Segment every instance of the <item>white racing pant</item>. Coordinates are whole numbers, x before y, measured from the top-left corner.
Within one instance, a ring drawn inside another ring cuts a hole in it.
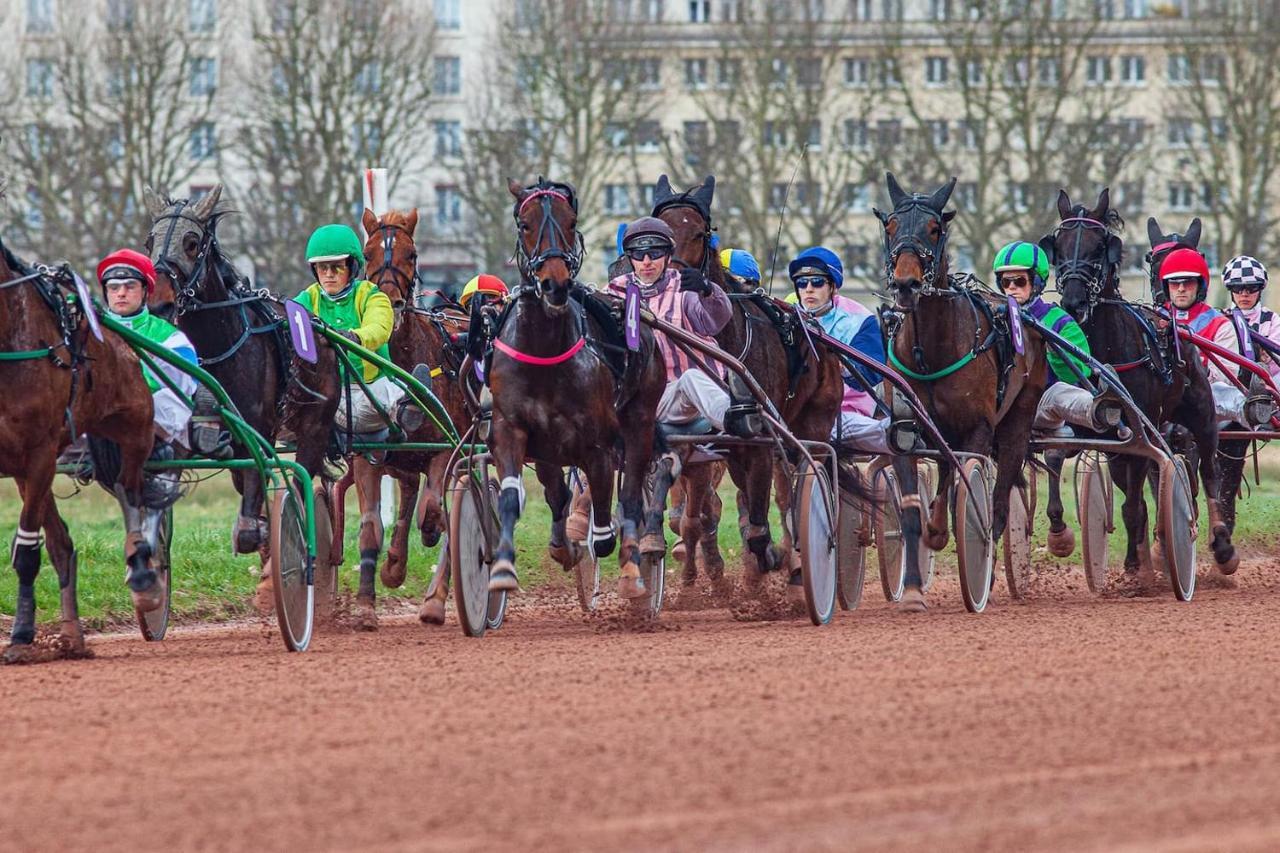
[[[165,443],[177,443],[185,448],[189,447],[187,426],[193,413],[170,388],[162,387],[153,393],[154,418],[156,435]]]
[[[1034,430],[1049,431],[1057,430],[1068,424],[1085,429],[1092,430],[1093,426],[1090,414],[1093,396],[1090,392],[1064,382],[1054,382],[1043,394],[1038,404],[1033,425]]]
[[[700,369],[692,368],[666,385],[657,408],[657,420],[664,423],[681,424],[689,423],[700,417],[706,418],[717,431],[723,431],[725,416],[730,405],[730,396]]]
[[[389,427],[388,423],[370,401],[365,393],[357,383],[347,386],[339,403],[335,421],[338,428],[345,431],[350,427],[352,433],[373,433]],[[392,407],[403,395],[403,390],[385,377],[381,377],[368,384],[369,390],[382,406],[388,415],[392,414]],[[348,398],[351,406],[351,423],[348,425]]]
[[[1238,389],[1232,385],[1224,382],[1212,382],[1211,387],[1214,399],[1215,413],[1220,425],[1233,423],[1248,427],[1244,412],[1246,401],[1245,395]]]
[[[887,433],[890,419],[879,419],[859,413],[841,411],[834,427],[830,438],[837,447],[868,453],[887,454],[891,452],[888,444]]]

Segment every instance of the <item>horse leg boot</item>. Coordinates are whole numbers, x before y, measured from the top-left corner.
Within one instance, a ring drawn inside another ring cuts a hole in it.
[[[419,492],[419,476],[415,474],[396,474],[400,497],[397,517],[387,550],[387,556],[381,568],[379,577],[384,587],[391,589],[398,588],[403,584],[407,574],[408,540]]]
[[[920,494],[918,472],[914,460],[906,457],[895,457],[892,464],[901,489],[899,508],[901,523],[902,547],[906,555],[904,589],[900,604],[902,610],[908,612],[924,612],[927,608],[920,568],[921,563],[919,550],[923,541],[924,520],[923,501]],[[940,484],[940,496],[944,486]]]
[[[153,611],[163,604],[165,594],[164,583],[158,574],[151,566],[151,558],[158,534],[159,512],[146,511],[130,503],[123,486],[117,482],[114,491],[123,512],[126,530],[126,538],[124,552],[126,564],[125,582],[129,588],[135,608],[143,612]]]
[[[1219,462],[1217,430],[1203,423],[1195,431],[1195,449],[1200,477],[1204,484],[1212,539],[1210,544],[1216,566],[1222,575],[1231,575],[1237,571],[1240,557],[1233,546],[1231,532],[1225,520],[1222,508],[1221,492],[1223,480]],[[1191,498],[1194,506],[1194,490]],[[1192,477],[1193,489],[1195,483]]]
[[[681,475],[683,468],[683,459],[677,451],[668,451],[658,459],[654,476],[654,487],[652,501],[645,518],[645,532],[640,541],[640,551],[646,555],[661,555],[666,553],[666,545],[663,520],[669,491]]]
[[[85,642],[78,615],[77,586],[77,555],[65,524],[58,513],[54,499],[51,493],[45,507],[44,524],[47,552],[58,576],[60,596],[60,630],[64,653],[71,657],[85,654]]]
[[[1075,536],[1070,527],[1063,521],[1064,509],[1061,499],[1061,482],[1062,470],[1065,460],[1065,452],[1058,450],[1049,450],[1044,455],[1046,465],[1049,470],[1049,497],[1046,513],[1050,523],[1048,538],[1048,548],[1053,555],[1062,558],[1069,557],[1075,550]]]
[[[565,526],[565,533],[568,539],[573,542],[586,542],[590,534],[592,503],[592,499],[589,486],[584,484],[578,494],[574,496]]]
[[[445,621],[446,604],[449,592],[450,570],[448,558],[448,546],[441,548],[434,571],[418,613],[419,622],[431,625],[443,625]]]
[[[502,591],[514,592],[519,590],[518,578],[515,569],[514,527],[523,511],[525,492],[523,483],[518,474],[519,468],[516,464],[509,469],[518,473],[503,477],[498,502],[499,518],[501,526],[501,536],[490,575],[489,592]],[[523,445],[519,451],[523,458]]]
[[[352,465],[361,515],[358,537],[360,577],[354,610],[356,630],[377,631],[375,576],[377,572],[377,564],[383,541],[383,531],[380,507],[381,490],[379,470],[360,459]]]
[[[536,473],[543,488],[544,496],[552,517],[551,534],[548,546],[548,555],[566,571],[572,571],[584,552],[582,544],[568,539],[565,531],[567,511],[570,500],[570,492],[565,482],[564,475],[559,467],[539,462],[535,466]]]
[[[40,567],[41,542],[39,532],[24,530],[20,524],[15,535],[11,549],[11,561],[18,578],[18,590],[17,605],[9,645],[4,654],[5,662],[20,662],[28,658],[36,631],[36,605],[34,584]]]

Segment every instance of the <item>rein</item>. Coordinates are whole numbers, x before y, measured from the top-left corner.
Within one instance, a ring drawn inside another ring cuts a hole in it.
[[[934,295],[937,291],[934,287],[934,283],[943,264],[949,232],[944,225],[937,243],[931,247],[919,236],[923,223],[917,221],[922,218],[937,217],[941,221],[942,213],[934,208],[930,197],[916,194],[893,210],[892,216],[897,217],[906,227],[898,227],[899,235],[890,240],[887,229],[881,229],[885,238],[883,246],[883,258],[886,282],[891,282],[894,277],[894,269],[901,254],[905,251],[909,251],[917,256],[922,266],[922,286],[920,291],[922,295]]]
[[[541,203],[542,212],[534,242],[535,250],[546,241],[548,248],[535,256],[530,256],[518,230],[517,235],[515,256],[523,279],[527,280],[548,261],[558,257],[568,265],[570,279],[575,279],[581,266],[585,252],[584,241],[581,232],[574,229],[572,241],[552,213],[552,204],[557,199],[567,204],[576,212],[576,202],[568,192],[551,185],[540,185],[515,205],[514,217],[518,222],[525,208],[535,200]]]

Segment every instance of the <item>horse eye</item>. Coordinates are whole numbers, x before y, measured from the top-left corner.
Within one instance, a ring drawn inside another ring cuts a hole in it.
[[[150,234],[149,233],[145,241],[144,246],[149,253],[153,250],[154,242],[154,235]]]
[[[194,253],[198,247],[198,240],[194,234],[188,234],[184,239],[184,248],[189,253]]]

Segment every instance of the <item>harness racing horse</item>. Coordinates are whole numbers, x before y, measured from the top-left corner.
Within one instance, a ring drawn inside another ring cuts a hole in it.
[[[1012,487],[1026,485],[1022,473],[1036,408],[1048,380],[1043,340],[1037,335],[1025,335],[1022,355],[1009,346],[1008,318],[999,310],[1004,307],[950,275],[947,248],[949,225],[956,213],[945,209],[957,180],[953,179],[930,195],[904,192],[891,172],[886,177],[892,212],[875,211],[883,227],[885,280],[893,296],[893,308],[884,315],[888,357],[893,367],[905,376],[952,450],[995,457],[996,477],[992,502],[991,535],[996,541],[1004,532]],[[939,487],[926,523],[922,517],[915,461],[909,456],[894,456],[893,466],[902,490],[902,535],[907,553],[904,604],[909,609],[925,609],[917,553],[922,530],[927,548],[940,551],[948,542],[947,513],[953,467],[945,458],[939,459]]]
[[[1,658],[7,663],[29,662],[39,658],[34,648],[36,605],[34,584],[41,564],[41,530],[59,582],[61,611],[59,654],[74,656],[86,653],[76,598],[77,556],[69,532],[57,509],[51,489],[59,453],[81,432],[117,443],[120,469],[114,474],[115,492],[125,509],[127,582],[138,609],[151,610],[163,600],[163,581],[149,564],[156,540],[158,514],[143,519],[143,464],[151,452],[154,436],[152,396],[143,377],[137,356],[121,339],[106,331],[101,342],[90,332],[88,318],[72,311],[55,278],[70,278],[68,271],[28,267],[0,244],[0,381],[6,389],[23,389],[10,395],[0,410],[0,475],[15,478],[22,502],[17,531],[12,542],[11,559],[18,577],[17,600],[10,641]]]
[[[567,570],[579,562],[581,547],[567,539],[564,527],[571,496],[562,468],[573,465],[585,474],[592,497],[592,522],[589,543],[596,557],[608,556],[618,542],[611,523],[615,457],[621,453],[620,514],[621,518],[620,591],[626,598],[644,598],[648,593],[641,578],[639,532],[644,522],[643,488],[654,452],[656,407],[665,386],[665,368],[650,327],[641,325],[638,352],[628,353],[619,371],[598,343],[620,337],[608,331],[597,297],[575,285],[583,254],[581,234],[577,231],[577,198],[571,185],[541,180],[528,187],[509,181],[517,233],[516,256],[521,278],[499,320],[493,343],[494,351],[487,374],[493,402],[491,449],[501,478],[498,508],[502,532],[491,574],[491,589],[513,589],[516,583],[514,529],[523,507],[524,490],[520,474],[526,458],[532,458],[553,517],[549,552]],[[598,300],[607,315],[611,301]]]
[[[155,266],[158,282],[148,307],[172,321],[191,339],[201,363],[221,384],[246,422],[270,442],[276,438],[292,351],[284,335],[284,320],[267,293],[253,290],[222,253],[215,230],[222,217],[233,211],[221,201],[222,185],[217,185],[195,203],[185,199],[162,199],[148,186],[143,197],[154,222],[144,244]],[[253,553],[266,545],[266,524],[262,516],[263,486],[256,468],[232,470],[233,481],[242,501],[232,535],[234,550],[242,554]],[[248,458],[248,450],[236,447],[236,458]]]
[[[381,219],[366,209],[363,216],[368,277],[390,298],[396,318],[388,346],[392,361],[409,372],[423,365],[429,370],[430,386],[455,425],[469,419],[457,371],[465,354],[456,340],[467,332],[469,321],[459,310],[439,309],[428,311],[415,306],[418,252],[413,238],[419,221],[417,209],[407,212],[390,210]],[[400,488],[399,512],[380,577],[384,586],[397,589],[406,577],[409,531],[416,504],[423,545],[435,547],[446,527],[441,498],[450,452],[391,451],[380,465],[361,454],[352,455],[350,474],[335,487],[333,505],[335,522],[331,560],[341,563],[344,485],[355,482],[360,504],[359,547],[362,561],[375,560],[383,542],[379,485],[383,474],[394,476]],[[443,624],[448,590],[448,573],[441,571],[423,603],[420,618],[426,623]],[[451,438],[429,417],[406,437],[406,441],[445,443]],[[420,477],[426,474],[426,487],[419,500]]]
[[[1215,562],[1225,574],[1234,571],[1238,561],[1219,503],[1218,430],[1210,381],[1193,345],[1177,340],[1172,325],[1157,331],[1165,324],[1151,312],[1137,308],[1124,299],[1118,286],[1123,245],[1117,232],[1124,226],[1119,214],[1109,207],[1109,191],[1103,188],[1093,209],[1072,204],[1065,191],[1060,191],[1057,204],[1061,222],[1057,230],[1040,241],[1054,264],[1062,307],[1076,318],[1086,335],[1093,356],[1114,369],[1139,408],[1160,428],[1173,424],[1172,434],[1190,434],[1195,444],[1186,448],[1205,485]],[[1126,496],[1121,510],[1128,539],[1124,570],[1131,575],[1142,569],[1144,583],[1155,576],[1148,541],[1148,517],[1142,488],[1155,470],[1149,458],[1117,454],[1110,462],[1112,478]],[[1160,251],[1149,256],[1155,271],[1166,253],[1179,245],[1175,239],[1155,245]],[[1198,220],[1188,232],[1198,241]]]
[[[711,206],[715,184],[713,175],[683,193],[674,193],[665,174],[655,186],[653,215],[670,225],[676,238],[675,260],[698,271],[727,291],[734,308],[731,319],[716,337],[717,344],[727,353],[738,358],[759,384],[789,429],[801,440],[828,442],[844,394],[839,361],[824,348],[814,348],[808,341],[800,323],[761,293],[744,292],[735,280],[726,275],[712,246]],[[783,548],[772,545],[768,517],[771,484],[776,485],[778,504],[784,519],[789,519],[790,483],[786,476],[774,476],[774,451],[768,447],[740,446],[731,449],[728,456],[730,476],[739,489],[740,530],[752,560],[745,560],[747,583],[757,583],[760,572],[782,568],[791,570],[792,534],[784,523]],[[702,519],[702,508],[711,504],[714,471],[711,465],[686,466],[686,501],[680,532],[685,545],[684,584],[691,585],[696,577],[695,546],[702,544],[708,572],[714,582],[724,563],[713,537],[702,539],[709,524],[718,523],[718,518]]]

